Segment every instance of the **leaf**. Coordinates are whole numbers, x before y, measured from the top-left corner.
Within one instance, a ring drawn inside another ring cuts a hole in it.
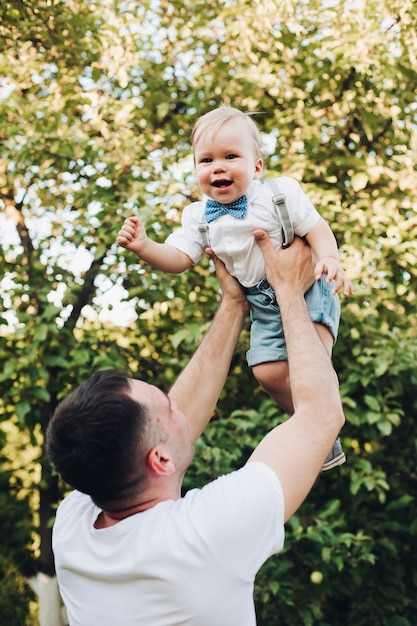
[[[16,414],[18,418],[20,423],[23,425],[25,422],[25,418],[27,414],[31,411],[31,406],[29,402],[25,401],[21,402],[18,402],[15,407]]]
[[[12,358],[3,363],[3,368],[1,373],[0,374],[0,382],[5,382],[3,381],[9,380],[15,369],[15,362]]]
[[[32,395],[39,400],[46,402],[49,402],[50,398],[50,393],[44,388],[38,386],[32,389]]]
[[[364,400],[367,406],[375,412],[379,412],[381,408],[379,400],[375,397],[367,394],[364,396]]]
[[[390,365],[390,361],[386,360],[379,359],[376,364],[375,371],[376,376],[380,377],[384,375],[387,371]]]
[[[366,188],[367,184],[368,184],[369,178],[367,174],[363,172],[359,172],[354,174],[351,179],[352,189],[356,192],[360,191]]]

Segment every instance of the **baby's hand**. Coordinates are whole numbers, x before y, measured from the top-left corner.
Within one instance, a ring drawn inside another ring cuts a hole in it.
[[[333,293],[336,294],[343,285],[343,292],[345,296],[353,295],[353,286],[351,280],[345,276],[344,272],[338,260],[332,257],[324,257],[319,260],[315,267],[315,277],[318,281],[324,273],[327,277],[326,283],[328,284],[334,280],[334,284]]]
[[[137,217],[134,216],[126,219],[116,238],[116,243],[124,248],[132,251],[139,255],[146,244],[148,238],[147,237],[146,230],[141,220]]]

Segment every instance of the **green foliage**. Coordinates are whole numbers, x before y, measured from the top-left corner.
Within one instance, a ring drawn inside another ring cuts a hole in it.
[[[30,602],[34,599],[33,595],[24,577],[16,566],[6,560],[4,557],[0,556],[0,612],[2,623],[11,626],[29,626],[33,623],[29,615]]]
[[[29,499],[22,487],[22,483],[18,476],[13,473],[9,467],[9,462],[4,453],[3,447],[6,442],[6,434],[0,430],[0,608],[1,622],[13,626],[29,626],[29,613],[30,603],[34,598],[26,580],[34,571],[34,564],[31,533],[34,529]]]
[[[0,421],[16,420],[38,446],[36,433],[44,431],[57,401],[97,369],[117,366],[168,389],[198,343],[218,304],[218,287],[207,259],[182,276],[162,276],[115,246],[115,236],[126,216],[140,214],[151,236],[160,241],[178,225],[183,205],[199,197],[189,157],[190,128],[198,115],[224,102],[253,112],[267,139],[267,169],[298,178],[337,236],[344,266],[355,285],[356,297],[342,303],[342,324],[334,358],[347,418],[342,437],[349,463],[319,480],[306,503],[288,525],[285,550],[262,568],[256,586],[259,625],[414,626],[416,607],[415,519],[417,490],[415,417],[417,413],[416,330],[417,241],[416,134],[417,49],[415,0],[369,0],[362,2],[308,0],[220,1],[202,6],[183,0],[168,3],[111,1],[5,0],[0,9],[0,291]],[[240,466],[267,429],[285,418],[257,386],[245,363],[248,336],[247,327],[241,336],[229,377],[212,423],[197,445],[198,453],[185,484],[187,489]],[[35,566],[53,572],[49,527],[60,489],[39,448],[42,477],[33,484],[39,490],[41,550]],[[17,544],[27,545],[22,535],[7,557],[25,572]],[[20,511],[15,496],[5,489],[3,510]],[[134,311],[127,322],[120,312],[120,298]]]
[[[6,455],[5,446],[7,439],[5,431],[0,430],[0,556],[14,563],[25,575],[29,576],[34,573],[33,562],[33,554],[30,546],[32,542],[31,534],[34,529],[33,524],[29,496],[19,475],[14,472]]]

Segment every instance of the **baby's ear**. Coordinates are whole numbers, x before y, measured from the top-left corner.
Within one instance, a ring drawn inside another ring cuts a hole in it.
[[[263,161],[260,157],[256,162],[255,164],[255,168],[254,179],[260,179],[263,171]]]

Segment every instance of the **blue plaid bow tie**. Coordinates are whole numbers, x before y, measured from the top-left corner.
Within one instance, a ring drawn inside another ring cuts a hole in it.
[[[208,223],[212,222],[222,215],[229,214],[234,217],[242,219],[245,217],[248,203],[247,197],[245,195],[240,198],[228,204],[223,204],[214,200],[210,199],[207,200],[205,210],[205,216]]]

